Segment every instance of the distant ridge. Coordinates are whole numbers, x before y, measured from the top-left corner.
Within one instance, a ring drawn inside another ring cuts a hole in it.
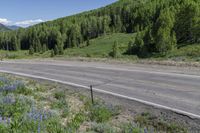
[[[0,23],[0,32],[5,31],[9,31],[10,29],[4,25]]]
[[[14,25],[10,25],[12,26],[5,26],[11,30],[16,30],[20,28],[21,28],[21,27]]]

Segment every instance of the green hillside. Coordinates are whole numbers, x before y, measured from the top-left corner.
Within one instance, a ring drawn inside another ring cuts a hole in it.
[[[159,55],[163,56],[186,45],[200,44],[200,0],[119,0],[119,1],[108,6],[98,9],[67,17],[39,24],[26,29],[21,29],[14,31],[4,33],[0,33],[0,49],[4,49],[9,48],[9,50],[30,50],[29,54],[45,52],[51,49],[54,55],[60,55],[64,54],[64,49],[74,48],[76,49],[83,46],[81,45],[90,41],[93,42],[93,39],[106,35],[118,33],[133,34],[133,33],[137,34],[135,39],[132,40],[129,44],[129,49],[125,52],[132,55],[137,55],[140,57],[151,57],[155,55]],[[65,50],[76,55],[75,50]],[[120,40],[115,40],[116,45],[121,44]],[[84,48],[76,51],[84,53]],[[99,46],[95,48],[99,48],[105,49]],[[106,51],[104,55],[108,55]],[[92,45],[87,48],[88,50]]]
[[[74,56],[91,57],[109,57],[113,47],[115,41],[117,41],[119,46],[119,51],[122,56],[126,51],[128,49],[128,45],[130,41],[134,39],[135,34],[129,34],[119,33],[115,33],[117,34],[112,34],[99,37],[100,38],[93,39],[89,41],[89,46],[86,45],[88,45],[87,42],[81,44],[81,48],[70,48],[65,51],[66,56],[67,55]]]
[[[4,31],[8,31],[11,30],[2,24],[0,24],[0,32]]]

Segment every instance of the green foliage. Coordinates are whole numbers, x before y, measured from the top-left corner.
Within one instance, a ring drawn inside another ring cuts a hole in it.
[[[68,123],[68,127],[73,130],[75,130],[79,128],[80,127],[80,123],[81,124],[84,122],[85,118],[85,114],[81,113],[77,113],[79,114],[76,114],[72,121],[70,122],[72,123]]]
[[[113,127],[109,125],[104,123],[97,123],[93,124],[91,129],[89,130],[94,131],[98,133],[115,133],[116,131],[116,130],[112,128]]]
[[[155,52],[161,53],[165,53],[172,50],[176,47],[176,39],[175,32],[172,30],[174,26],[174,16],[173,12],[169,11],[172,10],[168,8],[163,10],[162,10],[158,19],[157,18],[157,22],[155,24],[154,35],[155,33],[154,39],[155,37],[155,46],[156,50]]]
[[[181,9],[180,7],[176,16],[176,19],[175,30],[178,42],[179,43],[184,43],[189,42],[191,43],[198,42],[199,38],[199,33],[200,19],[199,2],[195,2],[190,0],[191,1],[184,1],[184,4],[183,4]]]
[[[137,116],[135,120],[138,123],[142,126],[145,127],[153,127],[158,130],[162,131],[173,132],[180,132],[185,133],[187,132],[185,128],[183,127],[180,126],[182,125],[178,125],[174,123],[168,123],[163,121],[157,120],[159,119],[155,117],[148,113],[142,113],[142,114]]]
[[[2,124],[0,124],[0,132],[3,133],[7,133],[7,129],[6,125]]]
[[[120,54],[119,45],[117,41],[115,41],[113,46],[112,49],[111,56],[114,58],[116,58],[120,56]]]
[[[136,55],[143,56],[145,53],[144,49],[145,49],[143,38],[143,35],[140,33],[139,32],[136,36],[134,41],[132,42],[131,40],[129,43],[129,47],[127,52],[130,54],[135,54]]]
[[[42,53],[46,52],[47,51],[47,47],[46,44],[43,44],[42,47]]]
[[[59,92],[56,92],[54,95],[55,98],[59,100],[64,99],[66,98],[65,93],[66,92],[61,92],[63,91]]]
[[[88,40],[94,39],[103,35],[114,33],[138,33],[142,31],[148,31],[150,39],[146,39],[145,35],[139,39],[137,43],[133,43],[133,49],[137,49],[141,50],[142,46],[142,54],[147,54],[160,53],[164,54],[176,48],[177,44],[179,47],[183,43],[199,43],[200,29],[200,13],[199,8],[200,2],[197,0],[148,0],[135,1],[131,0],[121,0],[103,8],[98,9],[55,20],[36,25],[28,28],[5,32],[0,32],[0,49],[6,50],[26,50],[30,49],[30,54],[37,53],[43,53],[47,50],[54,50],[54,55],[61,55],[64,53],[63,49],[80,47],[85,41],[88,47]],[[132,52],[136,55],[138,53]]]
[[[62,40],[62,36],[60,32],[59,31],[56,35],[56,43],[55,47],[54,51],[55,49],[54,53],[57,55],[62,55],[64,53],[63,50],[64,45]]]
[[[141,133],[141,131],[142,129],[136,126],[131,123],[124,123],[126,124],[122,124],[121,131],[121,132],[126,133]]]
[[[51,106],[52,109],[59,109],[68,108],[68,104],[66,100],[62,98],[62,99],[57,100],[52,103]]]
[[[13,95],[11,95],[8,97],[12,98],[13,102],[12,100],[13,103],[12,104],[8,104],[1,101],[0,110],[0,115],[6,117],[13,117],[17,119],[17,118],[21,118],[23,115],[23,113],[27,112],[30,108],[29,103],[31,102],[25,97],[16,97]],[[3,97],[2,96],[0,97],[5,99],[7,96],[7,95]]]
[[[60,124],[59,119],[55,118],[52,118],[54,119],[49,119],[51,120],[47,121],[47,125],[46,123],[47,126],[46,129],[48,133],[64,133],[68,130]]]
[[[54,49],[54,54],[57,55],[59,54],[59,50],[57,44]]]
[[[168,58],[170,58],[175,60],[179,59],[180,61],[184,61],[182,60],[185,59],[196,61],[199,61],[200,53],[200,46],[199,44],[195,44],[193,45],[183,46],[180,48],[170,52],[165,56]]]
[[[93,105],[91,108],[91,117],[90,115],[91,120],[93,120],[99,123],[105,122],[109,120],[112,116],[112,113],[110,109],[109,111],[109,108],[104,105],[95,104],[97,105]]]
[[[34,53],[34,48],[31,46],[30,45],[29,51],[29,55],[33,55]]]
[[[86,46],[89,46],[91,44],[89,39],[87,39]]]
[[[119,42],[117,43],[121,45],[118,45],[119,51],[119,55],[123,55],[124,52],[126,52],[126,50],[128,47],[128,42],[134,38],[135,34],[129,34],[119,33],[115,33],[117,34],[113,34],[102,36],[98,38],[90,40],[90,45],[85,47],[79,48],[71,48],[67,49],[65,53],[69,56],[73,56],[94,57],[109,57],[110,53],[112,53],[113,45],[114,41]],[[86,44],[80,44],[84,46]]]
[[[90,99],[86,98],[84,104],[85,102],[85,110],[89,112],[89,116],[90,120],[94,121],[98,123],[102,123],[106,122],[113,117],[118,115],[119,114],[121,109],[120,108],[119,106],[107,105],[99,101],[100,102],[96,101],[94,102],[96,103],[92,104]]]
[[[69,110],[70,112],[69,107],[70,106],[65,106],[62,111],[62,115],[60,115],[64,118],[68,116],[69,114]]]
[[[49,56],[54,57],[55,55],[54,50],[51,50],[51,55]]]
[[[22,85],[18,87],[16,91],[13,91],[18,94],[29,95],[33,94],[33,90],[30,90],[32,89],[25,87],[27,86]]]

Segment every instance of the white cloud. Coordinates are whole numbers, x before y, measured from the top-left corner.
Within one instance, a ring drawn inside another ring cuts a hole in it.
[[[29,20],[20,21],[16,22],[13,22],[5,18],[0,18],[0,23],[6,25],[16,25],[22,27],[26,27],[37,24],[43,22],[45,22],[41,19]]]
[[[6,25],[11,23],[12,22],[4,18],[0,18],[0,22],[1,24],[5,24]]]
[[[26,27],[36,24],[43,22],[45,22],[41,19],[38,19],[34,20],[30,20],[20,21],[13,24],[15,25],[23,27]]]

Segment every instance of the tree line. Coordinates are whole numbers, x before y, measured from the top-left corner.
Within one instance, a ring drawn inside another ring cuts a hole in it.
[[[146,56],[153,53],[165,53],[182,46],[184,44],[200,43],[200,0],[121,0],[106,7],[63,18],[43,23],[24,29],[19,29],[15,31],[0,32],[0,49],[9,50],[30,50],[30,53],[41,53],[49,50],[53,50],[54,54],[63,54],[65,48],[80,47],[81,43],[87,42],[91,39],[96,38],[104,34],[117,33],[137,33],[136,38],[129,43],[129,48],[127,53],[132,54],[136,54],[140,56]]]

